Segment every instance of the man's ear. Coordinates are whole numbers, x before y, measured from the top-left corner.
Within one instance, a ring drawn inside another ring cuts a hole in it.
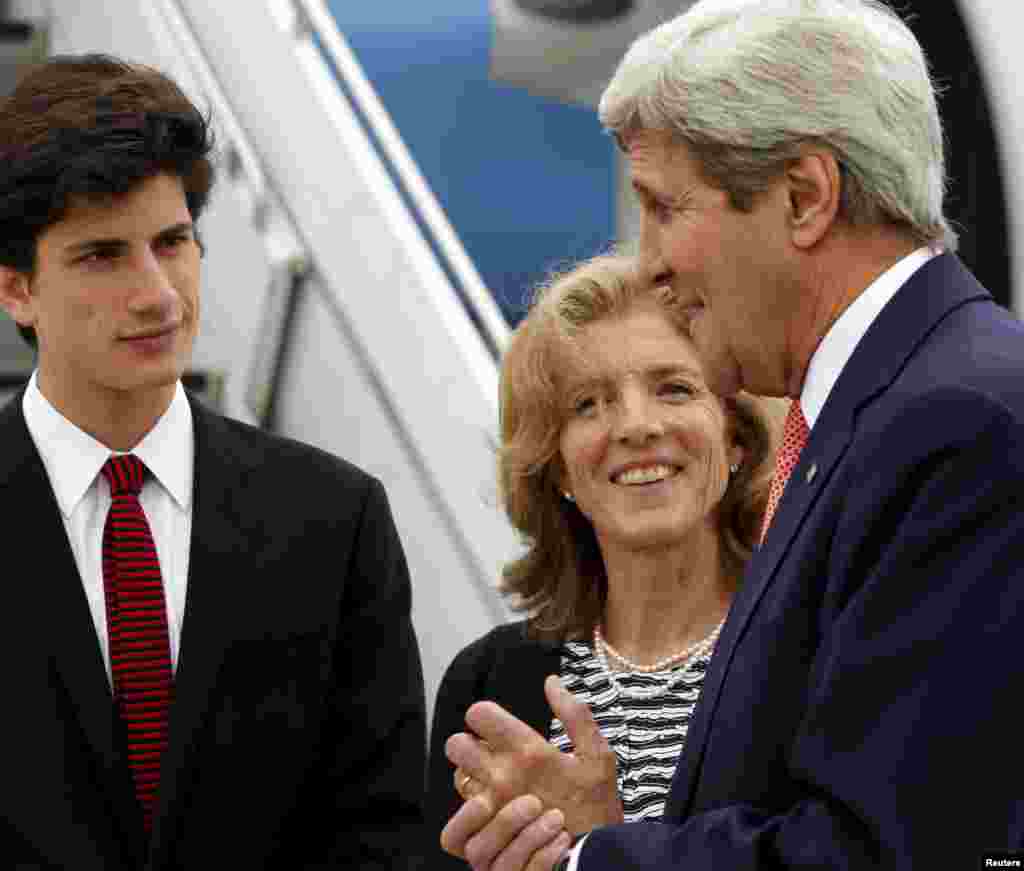
[[[33,326],[35,321],[35,312],[31,293],[29,276],[20,271],[8,266],[0,265],[0,305],[11,317],[14,321],[23,326]]]
[[[838,162],[831,151],[823,148],[814,148],[807,150],[787,167],[785,177],[789,194],[790,213],[789,217],[792,240],[797,247],[805,249],[812,247],[823,238],[837,218],[840,203],[842,179]]]

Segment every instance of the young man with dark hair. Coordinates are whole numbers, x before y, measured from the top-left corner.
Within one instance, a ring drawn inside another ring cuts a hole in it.
[[[406,867],[414,862],[420,838],[425,722],[421,663],[411,622],[409,573],[381,483],[337,457],[218,416],[187,395],[180,384],[198,326],[201,248],[195,227],[214,181],[208,122],[172,80],[157,71],[99,55],[53,58],[26,76],[0,108],[0,301],[38,351],[38,366],[23,394],[0,411],[0,507],[10,548],[25,546],[5,584],[7,628],[0,636],[0,672],[9,703],[0,730],[0,853],[6,866],[87,869]]]

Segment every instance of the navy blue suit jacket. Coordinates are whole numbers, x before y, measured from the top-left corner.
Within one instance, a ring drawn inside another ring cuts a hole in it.
[[[831,392],[789,483],[766,540],[750,564],[720,639],[676,775],[663,823],[614,826],[592,832],[581,853],[581,871],[626,868],[750,871],[766,869],[970,869],[984,850],[1024,846],[1024,734],[1019,713],[1024,682],[1024,325],[998,306],[953,254],[931,259],[892,299],[864,336]]]

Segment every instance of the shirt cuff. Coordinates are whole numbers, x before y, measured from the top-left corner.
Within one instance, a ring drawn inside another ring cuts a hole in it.
[[[575,845],[571,848],[569,855],[569,861],[567,867],[567,871],[577,871],[579,861],[579,857],[586,839],[589,837],[589,833],[578,840]]]

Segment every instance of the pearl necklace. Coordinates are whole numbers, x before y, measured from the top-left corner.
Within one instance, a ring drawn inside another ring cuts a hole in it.
[[[619,695],[640,701],[648,701],[670,691],[690,673],[690,666],[714,647],[722,628],[723,621],[712,630],[712,634],[702,641],[690,655],[689,660],[681,667],[672,672],[669,680],[650,687],[634,687],[628,688],[619,683],[605,653],[607,642],[597,633],[594,640],[594,651],[611,685]]]
[[[651,700],[675,687],[689,672],[691,666],[714,647],[724,623],[724,619],[715,629],[693,649],[683,667],[675,670],[667,681],[647,688],[636,687],[628,689],[620,684],[618,678],[609,664],[606,651],[611,651],[599,630],[595,626],[594,647],[598,659],[611,684],[620,695],[636,700]]]
[[[704,652],[714,644],[724,624],[724,619],[715,627],[709,635],[678,652],[648,665],[643,665],[630,660],[620,653],[604,638],[599,625],[594,627],[594,648],[599,654],[603,650],[605,654],[624,666],[626,670],[646,674],[666,670],[675,664],[684,660],[695,658],[698,652]]]

